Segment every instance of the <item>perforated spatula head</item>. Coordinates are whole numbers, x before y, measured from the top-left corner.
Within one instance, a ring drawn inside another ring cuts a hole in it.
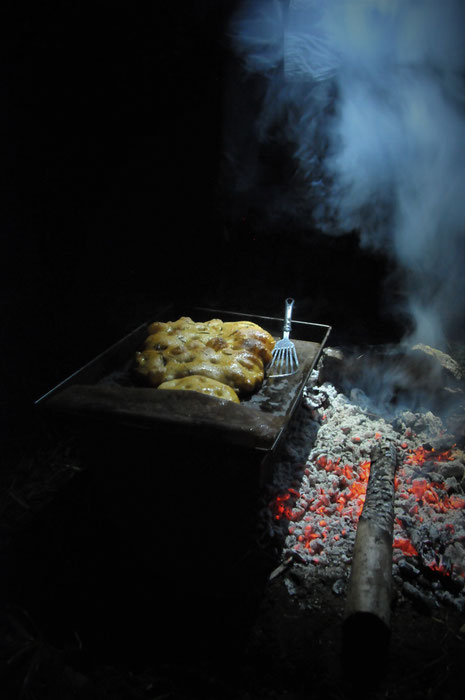
[[[294,343],[289,338],[291,327],[292,312],[294,304],[294,299],[288,297],[285,301],[285,310],[283,330],[283,337],[276,342],[272,355],[272,359],[267,372],[268,377],[280,377],[292,375],[298,370],[299,363]]]

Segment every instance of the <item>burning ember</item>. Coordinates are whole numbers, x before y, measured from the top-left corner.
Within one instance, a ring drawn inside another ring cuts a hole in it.
[[[460,453],[452,448],[440,451],[422,445],[414,449],[409,448],[397,476],[397,496],[396,503],[399,514],[396,518],[394,528],[394,562],[405,568],[402,557],[414,557],[416,568],[420,570],[426,567],[432,572],[447,577],[456,584],[456,588],[461,589],[465,575],[465,550],[462,545],[465,540],[463,512],[465,508],[465,499],[462,494],[462,488],[456,477],[463,479],[463,467]]]
[[[396,447],[397,465],[393,551],[393,574],[401,595],[414,599],[431,609],[442,603],[452,604],[461,611],[465,611],[465,499],[463,487],[465,471],[464,456],[447,433],[440,419],[430,412],[420,413],[401,411],[392,421],[381,417],[358,404],[360,390],[356,390],[348,397],[329,384],[315,385],[306,388],[303,405],[284,446],[276,467],[273,486],[273,495],[268,504],[270,534],[283,542],[283,560],[292,562],[292,576],[286,576],[286,584],[291,594],[311,588],[311,577],[325,575],[332,581],[334,593],[342,593],[347,583],[358,521],[363,508],[370,469],[370,454],[377,442],[384,438]]]
[[[303,484],[304,488],[302,494],[291,488],[282,495],[278,495],[271,506],[275,511],[274,516],[277,521],[284,517],[293,523],[288,526],[289,535],[295,535],[298,541],[293,547],[294,553],[305,549],[310,554],[318,554],[324,550],[324,541],[331,536],[336,542],[348,535],[345,527],[334,533],[330,531],[328,518],[338,513],[342,521],[346,521],[355,527],[363,507],[370,468],[370,461],[362,461],[356,466],[346,464],[342,465],[339,458],[334,462],[325,455],[321,455],[316,458],[316,465],[329,475],[330,486],[315,483],[315,488],[310,494],[308,488],[311,478],[311,469],[307,466],[304,471]]]

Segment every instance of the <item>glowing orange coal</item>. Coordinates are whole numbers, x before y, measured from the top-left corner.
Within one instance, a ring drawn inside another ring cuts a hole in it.
[[[416,515],[420,523],[427,517],[434,523],[437,514],[444,514],[451,511],[465,508],[465,498],[455,494],[448,495],[445,483],[432,480],[423,475],[419,476],[412,475],[408,467],[422,467],[424,463],[430,460],[437,464],[454,460],[452,453],[455,445],[450,449],[440,452],[420,446],[414,450],[410,450],[404,461],[404,467],[399,469],[396,481],[399,497],[408,501],[413,496],[414,504],[408,510],[409,515]],[[449,566],[443,563],[441,554],[433,553],[427,562],[422,555],[422,563],[430,569],[445,576],[450,576],[451,570]],[[394,537],[393,547],[399,550],[406,556],[418,556],[418,552],[411,540],[405,537]],[[445,529],[450,535],[454,535],[454,526],[451,522],[445,525]],[[398,526],[402,527],[402,521],[396,520]]]
[[[448,495],[444,484],[439,482],[431,481],[423,476],[413,478],[407,475],[405,468],[399,470],[398,478],[396,480],[396,487],[399,487],[399,480],[403,482],[404,491],[400,493],[400,497],[408,499],[411,494],[420,505],[428,505],[438,513],[444,513],[451,509],[457,509],[465,507],[465,499],[456,495]],[[409,450],[409,453],[404,460],[404,465],[421,467],[427,461],[433,461],[437,463],[445,462],[455,460],[452,451],[455,445],[452,448],[441,452],[437,452],[433,449],[426,449],[423,445],[413,450]]]
[[[275,520],[285,519],[290,521],[289,534],[296,534],[297,543],[295,549],[303,548],[313,554],[318,554],[324,549],[324,541],[329,537],[329,517],[336,515],[351,520],[355,528],[363,508],[371,464],[369,460],[363,461],[357,466],[346,464],[342,464],[340,459],[332,460],[325,455],[321,455],[316,461],[317,466],[339,477],[331,489],[316,486],[314,494],[303,497],[296,489],[289,489],[284,493],[277,496],[270,505]],[[332,536],[336,541],[348,534],[344,527],[340,532]],[[310,472],[307,467],[306,474]]]
[[[272,510],[274,519],[277,520],[284,518],[288,520],[295,520],[295,515],[293,510],[291,496],[299,497],[300,494],[294,489],[290,488],[284,494],[278,495],[270,505]]]
[[[433,563],[428,564],[428,565],[431,570],[441,574],[445,576],[450,576],[451,574],[451,568],[441,563],[431,562]]]
[[[422,466],[427,461],[442,462],[451,461],[455,458],[452,454],[452,450],[455,445],[452,448],[441,452],[437,452],[432,448],[428,450],[423,445],[413,450],[409,450],[409,456],[404,461],[405,464]]]
[[[409,539],[405,538],[394,538],[393,547],[399,549],[407,556],[417,556],[418,552],[413,545]]]
[[[321,560],[321,555],[330,542],[335,543],[352,534],[356,528],[364,505],[371,464],[367,459],[357,464],[345,463],[339,458],[333,459],[326,454],[321,454],[306,465],[304,481],[306,477],[315,484],[311,490],[303,482],[300,490],[290,488],[274,498],[270,505],[272,516],[275,520],[286,522],[288,533],[293,539],[292,548],[316,564]],[[448,493],[446,484],[429,478],[427,473],[418,473],[427,460],[437,463],[453,461],[453,448],[440,452],[422,447],[408,450],[404,444],[399,446],[404,450],[404,462],[397,471],[395,485],[398,499],[402,499],[401,511],[420,524],[429,518],[435,523],[439,515],[465,508],[465,497]],[[427,561],[423,550],[421,555],[406,533],[402,519],[396,519],[396,534],[393,540],[393,548],[400,556],[420,558],[422,566],[445,575],[450,575],[450,567],[443,561],[440,553],[433,552]],[[455,529],[451,523],[444,526],[451,537]],[[322,471],[331,475],[331,479],[323,477],[318,485],[318,474],[322,477]],[[454,571],[454,575],[462,573]]]
[[[413,494],[419,502],[426,503],[437,513],[445,513],[452,509],[460,509],[465,507],[465,499],[457,495],[453,494],[449,496],[445,489],[445,485],[441,483],[431,482],[422,479],[420,480],[413,480],[411,486],[407,487],[407,491]]]

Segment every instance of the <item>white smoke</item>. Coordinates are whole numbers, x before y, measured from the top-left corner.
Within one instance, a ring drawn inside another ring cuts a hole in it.
[[[262,126],[280,114],[285,123],[287,140],[294,145],[294,154],[306,184],[306,196],[311,205],[313,219],[321,229],[336,234],[358,230],[362,245],[387,252],[396,264],[403,287],[406,307],[415,325],[410,339],[441,347],[449,330],[464,321],[465,293],[465,2],[459,0],[276,0],[252,0],[244,4],[231,27],[235,45],[248,70],[263,75],[270,86],[263,106]]]

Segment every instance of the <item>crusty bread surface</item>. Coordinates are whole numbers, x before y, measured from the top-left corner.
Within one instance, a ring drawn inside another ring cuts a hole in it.
[[[163,383],[194,375],[201,376],[225,384],[233,389],[236,394],[249,395],[259,389],[264,379],[265,367],[270,360],[275,341],[269,333],[255,323],[249,321],[225,322],[215,318],[205,322],[195,322],[189,317],[182,317],[173,322],[154,322],[148,328],[148,334],[143,349],[135,354],[135,372],[146,384],[157,387]]]
[[[230,386],[223,383],[201,375],[193,375],[164,382],[158,386],[158,390],[180,390],[195,391],[206,395],[236,403],[241,403],[237,394]]]

